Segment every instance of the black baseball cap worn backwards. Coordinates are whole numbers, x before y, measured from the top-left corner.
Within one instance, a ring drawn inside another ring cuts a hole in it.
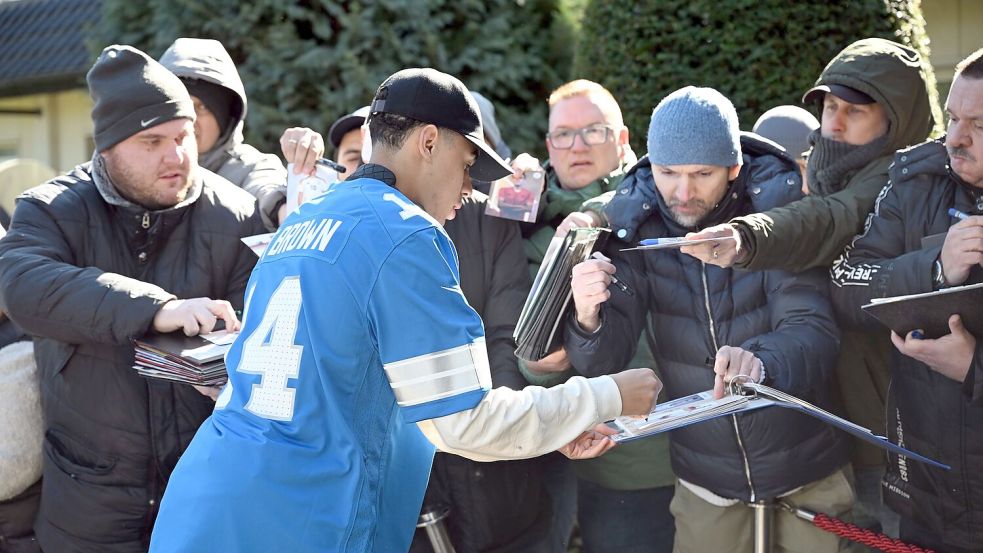
[[[493,181],[512,174],[512,168],[485,143],[478,105],[462,82],[455,77],[430,68],[410,68],[395,73],[380,85],[370,109],[371,114],[380,113],[391,113],[456,131],[478,148],[477,157],[469,172],[472,178],[485,181]]]

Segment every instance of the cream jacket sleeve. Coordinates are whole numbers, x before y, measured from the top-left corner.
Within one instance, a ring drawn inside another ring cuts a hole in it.
[[[595,425],[620,415],[622,410],[621,396],[618,386],[609,375],[594,378],[574,377],[562,384],[549,388],[532,386],[518,391],[502,387],[491,389],[478,405],[469,410],[417,423],[422,432],[440,450],[478,461],[488,461],[529,458],[555,451]]]

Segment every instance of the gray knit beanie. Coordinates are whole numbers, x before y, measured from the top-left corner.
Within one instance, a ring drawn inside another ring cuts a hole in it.
[[[195,119],[194,107],[187,90],[178,77],[141,51],[127,45],[111,45],[104,50],[86,76],[94,106],[91,114],[95,129],[94,140],[97,151],[104,151],[142,130],[179,118]]]
[[[731,102],[719,92],[711,88],[700,88],[689,86],[667,95],[653,111],[648,132],[648,156],[652,164],[665,166],[698,164],[728,167],[741,163],[740,135],[737,113]]]
[[[808,138],[811,133],[820,126],[819,121],[809,112],[801,107],[790,105],[782,105],[770,109],[760,116],[753,128],[753,132],[771,140],[782,146],[793,159],[798,159],[809,147]]]

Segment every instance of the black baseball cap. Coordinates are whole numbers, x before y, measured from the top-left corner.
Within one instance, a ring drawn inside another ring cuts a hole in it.
[[[826,93],[830,93],[850,103],[854,104],[865,105],[877,102],[870,96],[854,88],[840,84],[821,84],[807,91],[802,98],[803,103],[821,102]]]
[[[452,76],[430,68],[412,68],[402,70],[392,75],[381,84],[370,107],[370,115],[378,113],[391,113],[456,131],[478,148],[477,157],[469,175],[476,180],[493,181],[512,174],[512,168],[485,143],[479,108],[475,100],[461,81]]]
[[[340,118],[333,123],[328,132],[328,139],[336,150],[339,146],[344,136],[349,132],[362,126],[369,114],[370,106],[365,106],[355,111]]]

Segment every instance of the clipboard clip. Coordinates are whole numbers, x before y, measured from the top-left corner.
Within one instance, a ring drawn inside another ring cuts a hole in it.
[[[738,375],[733,377],[728,386],[728,390],[731,395],[739,395],[753,398],[758,396],[758,391],[756,387],[750,386],[750,384],[755,384],[749,375]]]

